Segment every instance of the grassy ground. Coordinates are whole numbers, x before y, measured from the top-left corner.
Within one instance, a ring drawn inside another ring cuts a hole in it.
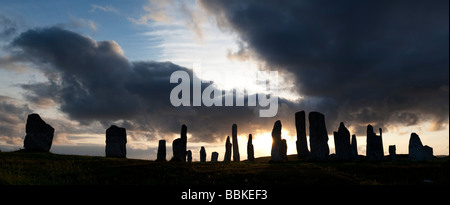
[[[0,153],[0,184],[27,185],[66,185],[95,184],[106,185],[110,184],[133,185],[249,185],[282,185],[305,184],[354,184],[358,185],[375,184],[401,185],[408,184],[449,184],[449,157],[439,158],[429,162],[414,163],[409,161],[405,156],[399,156],[398,162],[394,163],[389,162],[371,163],[362,159],[358,161],[345,163],[340,162],[313,163],[302,160],[297,160],[295,156],[289,156],[288,162],[278,163],[270,163],[268,157],[259,158],[254,162],[204,163],[158,162],[144,160],[68,155],[61,155],[48,153],[4,152]]]

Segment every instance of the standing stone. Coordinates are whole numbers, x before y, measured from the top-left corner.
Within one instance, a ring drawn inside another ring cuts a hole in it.
[[[240,161],[240,157],[238,144],[237,133],[237,126],[238,125],[234,124],[232,126],[232,138],[233,154],[233,161],[239,162]]]
[[[106,157],[111,157],[126,158],[126,146],[127,140],[126,129],[112,125],[106,131],[106,147],[105,149]]]
[[[335,144],[336,158],[339,160],[351,160],[351,154],[350,137],[350,133],[346,127],[345,126],[343,122],[341,122],[337,132],[334,132],[334,140]]]
[[[250,162],[254,161],[254,147],[252,143],[252,134],[249,134],[249,136],[247,146],[247,155],[248,161],[252,161]]]
[[[305,111],[302,111],[295,113],[295,123],[297,134],[296,149],[297,147],[297,156],[299,159],[308,157],[309,155],[309,151],[307,146],[306,133],[306,129],[305,122],[306,124],[305,117]]]
[[[396,158],[396,146],[394,145],[389,145],[389,154],[392,162],[396,162],[397,161]]]
[[[180,138],[175,139],[172,144],[173,153],[173,157],[172,160],[175,161],[181,161],[186,162],[186,158],[187,138],[187,126],[183,124],[181,130]]]
[[[231,160],[232,149],[232,145],[230,141],[230,137],[228,135],[227,137],[225,147],[226,149],[224,158],[224,162],[230,162]]]
[[[217,152],[212,152],[211,158],[211,162],[217,162],[218,160],[219,153]]]
[[[157,160],[155,161],[166,161],[166,141],[164,140],[159,140],[159,143],[157,153]]]
[[[200,152],[200,162],[206,162],[206,156],[207,156],[205,148],[202,146]]]
[[[286,155],[286,153],[287,147],[285,139],[284,142],[282,141],[281,136],[282,125],[280,120],[279,120],[275,122],[274,125],[272,132],[272,140],[271,159],[273,161],[281,161],[287,158]]]
[[[187,152],[187,160],[189,163],[192,162],[192,154],[191,150],[187,150],[186,154]]]
[[[46,123],[41,118],[38,114],[30,114],[27,119],[26,128],[26,135],[24,141],[24,147],[26,150],[39,151],[43,151],[48,152],[51,147],[54,134],[54,128]]]
[[[426,145],[423,148],[424,156],[424,160],[425,160],[429,161],[434,159],[433,152],[433,148],[430,147]]]
[[[357,144],[356,135],[352,135],[351,144],[351,152],[352,160],[358,159],[358,155]]]
[[[383,143],[382,140],[382,129],[380,128],[379,127],[380,135],[376,135],[373,130],[373,127],[369,124],[367,127],[367,135],[366,154],[367,158],[371,161],[382,161],[384,157]]]
[[[313,160],[323,161],[327,160],[327,159],[329,155],[328,136],[325,122],[325,118],[324,115],[318,112],[310,112],[309,114],[310,142],[310,159]]]

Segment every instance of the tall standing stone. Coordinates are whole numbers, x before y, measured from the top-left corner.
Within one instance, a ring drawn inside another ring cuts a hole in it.
[[[192,154],[191,150],[187,150],[186,154],[187,152],[186,156],[187,154],[187,162],[190,162],[188,163],[192,162]]]
[[[219,153],[217,152],[212,152],[211,158],[211,162],[217,162],[218,160]]]
[[[249,134],[249,136],[247,146],[247,155],[248,161],[254,161],[254,147],[252,143],[252,134]]]
[[[389,145],[389,153],[391,160],[391,162],[395,162],[397,161],[396,158],[396,146],[394,145]]]
[[[106,146],[105,151],[106,157],[111,157],[126,158],[126,146],[127,140],[126,129],[112,125],[106,131]]]
[[[305,117],[305,111],[302,111],[295,113],[295,123],[297,135],[296,147],[297,149],[297,156],[299,159],[308,157],[309,156],[309,152],[307,144],[306,133],[306,127],[305,122],[306,124]]]
[[[286,141],[281,139],[281,135],[282,125],[280,120],[279,120],[275,122],[274,125],[272,132],[272,140],[271,159],[273,161],[281,161],[285,159],[287,159],[286,151],[287,149]]]
[[[352,135],[351,144],[351,152],[352,160],[358,159],[357,141],[356,136],[357,135]]]
[[[239,162],[240,161],[240,157],[238,144],[237,133],[237,126],[238,125],[234,124],[232,126],[232,138],[233,154],[233,161]]]
[[[27,119],[26,126],[26,135],[24,141],[24,147],[26,150],[39,151],[43,151],[48,152],[51,147],[54,134],[54,128],[41,119],[41,117],[37,114],[30,114]]]
[[[224,162],[230,162],[231,160],[232,149],[232,145],[230,141],[230,137],[228,135],[227,137],[225,147],[226,151],[225,152],[224,158]]]
[[[367,127],[367,135],[366,154],[367,158],[371,161],[382,161],[384,157],[383,143],[382,140],[382,129],[380,128],[379,127],[380,135],[376,135],[373,130],[373,127],[369,124]]]
[[[187,126],[183,124],[181,130],[180,138],[175,139],[172,144],[173,154],[173,156],[172,160],[175,161],[186,161],[186,157],[187,151],[186,153],[187,143]]]
[[[327,160],[329,155],[328,136],[325,122],[325,118],[324,115],[318,112],[310,112],[309,114],[310,142],[310,155],[309,159],[314,160],[322,161]]]
[[[205,148],[202,146],[200,152],[200,162],[206,162],[206,156],[207,156]]]
[[[431,147],[427,146],[423,146],[423,145],[419,137],[416,133],[411,133],[410,139],[409,142],[409,156],[410,160],[415,161],[433,160],[433,150]]]
[[[336,158],[339,160],[351,160],[351,154],[350,137],[350,133],[346,127],[345,126],[343,122],[341,122],[337,132],[334,132],[334,140],[335,144]]]
[[[155,161],[166,161],[166,141],[164,140],[159,140],[158,148],[157,153],[157,160]]]

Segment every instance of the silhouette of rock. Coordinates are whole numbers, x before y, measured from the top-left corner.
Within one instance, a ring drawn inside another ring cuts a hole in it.
[[[232,138],[233,154],[233,161],[239,162],[240,161],[240,157],[238,144],[237,133],[237,126],[238,125],[234,124],[232,126]]]
[[[217,152],[212,152],[211,158],[211,162],[217,162],[218,160],[219,153]]]
[[[159,140],[159,143],[157,153],[157,160],[155,161],[166,161],[166,141],[164,140]]]
[[[397,161],[396,158],[396,146],[394,145],[389,145],[389,154],[392,162],[396,162]]]
[[[202,146],[200,150],[200,162],[206,162],[206,156],[207,156],[205,148]]]
[[[297,134],[296,149],[297,147],[297,156],[299,159],[308,157],[309,155],[309,151],[307,145],[306,135],[306,131],[305,122],[306,124],[305,117],[305,111],[302,111],[295,113],[295,123]]]
[[[247,155],[248,161],[254,161],[254,147],[252,143],[252,134],[249,134],[249,136],[247,146]]]
[[[411,161],[416,161],[433,160],[433,150],[431,147],[427,146],[423,146],[423,145],[419,137],[416,133],[411,133],[410,139],[409,142],[409,157]]]
[[[366,154],[367,158],[371,161],[382,161],[384,157],[384,152],[382,138],[382,129],[380,128],[379,127],[380,135],[376,135],[373,130],[373,127],[369,124],[367,127],[367,137]]]
[[[24,141],[24,147],[26,150],[39,151],[43,151],[48,152],[51,147],[54,134],[54,128],[46,123],[41,118],[38,114],[30,114],[27,119],[26,128],[26,135]]]
[[[192,154],[191,150],[187,150],[186,154],[187,152],[186,156],[187,154],[187,161],[188,163],[192,162]]]
[[[310,142],[310,155],[309,159],[312,160],[322,161],[327,160],[329,154],[328,137],[328,136],[325,123],[325,119],[324,115],[318,112],[310,112],[309,114]]]
[[[126,146],[127,140],[126,129],[112,125],[106,131],[106,147],[105,149],[106,157],[111,157],[126,158]]]
[[[426,145],[423,148],[424,156],[424,160],[425,160],[429,161],[434,159],[433,152],[433,148],[430,147]]]
[[[356,136],[357,135],[352,135],[351,144],[351,154],[352,160],[358,159],[357,141]]]
[[[183,124],[181,130],[180,138],[175,139],[172,144],[173,154],[172,162],[173,161],[182,161],[186,162],[186,158],[187,136],[187,126]]]
[[[227,137],[225,147],[226,149],[224,158],[224,162],[230,162],[231,160],[232,149],[232,145],[230,141],[230,137],[228,135]]]
[[[339,160],[351,160],[351,154],[350,137],[350,133],[346,127],[345,126],[343,122],[341,122],[337,132],[334,132],[334,140],[335,144],[336,158]]]
[[[287,158],[286,153],[287,147],[285,139],[284,142],[282,141],[281,136],[282,125],[280,120],[279,120],[275,122],[274,125],[272,132],[272,140],[271,159],[273,161],[281,161]]]

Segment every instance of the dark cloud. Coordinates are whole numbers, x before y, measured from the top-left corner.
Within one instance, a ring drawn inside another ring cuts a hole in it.
[[[17,144],[22,142],[20,139],[24,136],[25,130],[25,126],[22,126],[24,121],[26,120],[26,116],[31,112],[30,108],[26,105],[19,105],[16,99],[5,96],[0,96],[0,141],[5,142],[9,144],[13,144],[17,145]]]
[[[383,127],[389,125],[413,125],[428,120],[435,122],[448,122],[449,87],[449,20],[448,1],[443,0],[427,1],[335,1],[331,0],[297,1],[264,1],[256,0],[242,1],[200,0],[201,4],[222,28],[238,33],[241,49],[235,53],[254,53],[255,57],[266,62],[271,70],[278,67],[280,71],[292,73],[295,78],[297,92],[304,96],[305,100],[313,98],[316,104],[308,103],[306,109],[324,112],[334,128],[340,120],[355,125],[366,123],[376,124]]]
[[[160,62],[146,61],[132,62],[128,61],[119,45],[113,41],[96,41],[90,38],[59,27],[32,29],[22,33],[12,41],[11,46],[14,58],[24,62],[31,62],[44,73],[49,81],[30,84],[22,84],[21,87],[26,91],[24,97],[28,102],[36,104],[48,102],[56,102],[61,111],[67,114],[70,119],[78,121],[84,126],[98,121],[105,129],[111,124],[117,124],[126,128],[131,137],[140,138],[159,139],[171,134],[179,133],[182,124],[186,124],[193,141],[211,142],[224,140],[231,130],[231,125],[237,122],[242,133],[251,133],[262,124],[267,124],[267,131],[272,127],[273,119],[260,119],[258,113],[260,107],[174,107],[170,102],[170,92],[178,84],[171,84],[169,78],[174,71],[186,71],[189,75],[192,83],[193,76],[192,71],[169,62]],[[202,84],[203,89],[209,84]],[[61,125],[62,129],[67,130]]]

